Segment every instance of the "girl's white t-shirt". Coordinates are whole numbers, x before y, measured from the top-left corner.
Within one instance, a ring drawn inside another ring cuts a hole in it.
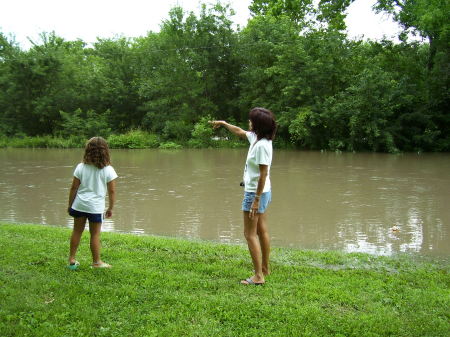
[[[78,189],[76,197],[72,205],[72,208],[77,211],[95,214],[100,214],[104,212],[105,208],[105,198],[107,191],[107,183],[117,178],[118,176],[113,167],[109,165],[101,169],[89,164],[79,163],[74,172],[74,176],[80,180],[80,185]]]
[[[250,144],[251,144],[247,156],[243,179],[245,186],[244,188],[246,192],[256,192],[260,174],[259,165],[268,165],[268,174],[264,186],[263,193],[271,190],[270,171],[273,150],[272,145],[272,141],[265,138],[263,138],[258,141],[255,132],[246,132],[246,135]]]

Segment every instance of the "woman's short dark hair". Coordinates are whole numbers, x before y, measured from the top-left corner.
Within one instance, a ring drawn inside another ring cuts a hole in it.
[[[256,107],[251,110],[249,114],[249,118],[252,124],[252,130],[257,136],[258,140],[264,138],[270,140],[274,139],[277,127],[274,116],[273,112],[264,108]]]
[[[105,139],[101,137],[92,137],[86,144],[84,156],[83,163],[93,165],[100,169],[110,165],[110,159],[109,148],[107,143]]]

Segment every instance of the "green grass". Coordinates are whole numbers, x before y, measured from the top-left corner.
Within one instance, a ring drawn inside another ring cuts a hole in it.
[[[78,256],[81,266],[76,272],[66,268],[70,229],[40,225],[0,224],[0,336],[274,336],[448,336],[450,332],[450,316],[449,267],[447,262],[416,260],[409,256],[389,257],[376,257],[364,254],[306,251],[278,248],[272,252],[272,273],[263,287],[241,286],[238,280],[249,276],[252,268],[246,247],[172,238],[112,233],[102,233],[102,258],[114,267],[109,270],[94,270],[89,267],[91,260],[89,248],[88,231],[84,234]]]

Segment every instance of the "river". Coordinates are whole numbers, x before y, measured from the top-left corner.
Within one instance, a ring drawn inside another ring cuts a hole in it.
[[[268,209],[269,230],[274,246],[321,250],[339,250],[347,252],[363,252],[379,255],[390,255],[403,252],[420,255],[446,257],[450,255],[450,154],[402,154],[346,153],[275,150],[271,172],[273,200]],[[203,239],[226,243],[244,243],[241,206],[243,190],[240,184],[247,149],[115,150],[111,152],[113,165],[120,177],[117,181],[117,201],[113,217],[105,221],[102,230],[109,231]],[[56,149],[0,149],[0,222],[33,223],[70,227],[73,222],[66,212],[68,194],[73,172],[83,153],[81,149],[62,150]]]

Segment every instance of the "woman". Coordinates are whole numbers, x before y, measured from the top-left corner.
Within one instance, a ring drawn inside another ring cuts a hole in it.
[[[252,260],[254,268],[254,275],[240,282],[246,285],[261,285],[265,283],[265,276],[269,275],[270,271],[269,266],[270,242],[267,227],[267,222],[266,209],[271,200],[270,168],[272,160],[272,139],[274,138],[276,130],[276,123],[272,112],[263,108],[253,108],[249,114],[249,127],[250,131],[246,131],[225,121],[214,121],[210,122],[214,128],[223,126],[232,133],[244,139],[248,139],[250,146],[247,157],[244,172],[244,196],[242,204],[242,208],[244,219],[244,233]]]

